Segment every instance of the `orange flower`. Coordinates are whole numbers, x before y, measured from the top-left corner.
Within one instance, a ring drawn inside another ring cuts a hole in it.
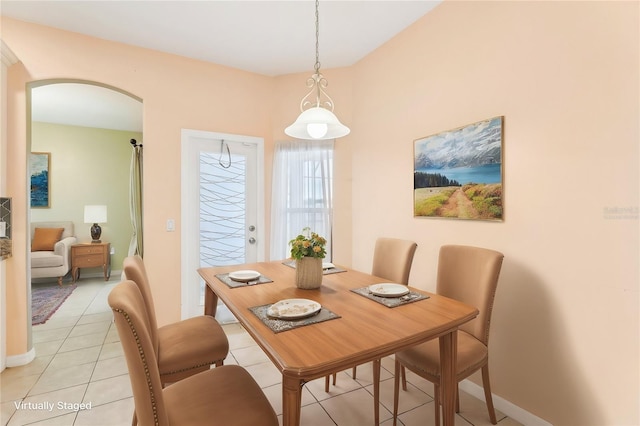
[[[303,233],[299,235],[288,243],[291,245],[291,257],[295,259],[300,259],[304,257],[324,258],[326,255],[325,245],[327,240],[315,233],[311,232],[308,227],[303,229]]]

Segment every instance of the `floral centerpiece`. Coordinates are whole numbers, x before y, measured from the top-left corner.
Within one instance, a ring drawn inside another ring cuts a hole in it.
[[[326,252],[325,247],[326,243],[326,239],[313,232],[311,232],[309,227],[303,228],[303,234],[299,235],[288,243],[291,245],[291,257],[298,260],[304,257],[323,258],[326,256]]]
[[[291,246],[291,257],[296,260],[296,283],[297,287],[305,289],[314,289],[320,287],[322,280],[322,260],[326,255],[326,239],[311,231],[307,226],[301,234],[289,242]]]

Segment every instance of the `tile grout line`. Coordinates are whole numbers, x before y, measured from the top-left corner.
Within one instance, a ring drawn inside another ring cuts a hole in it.
[[[82,319],[87,315],[94,315],[88,313],[89,308],[97,300],[102,290],[98,289],[91,300],[86,305],[82,312],[74,322],[69,332],[63,340],[61,344],[56,350],[47,364],[39,374],[38,378],[29,389],[26,395],[20,400],[23,401],[27,398],[67,389],[81,385],[86,385],[84,391],[81,402],[84,401],[96,368],[98,361],[85,363],[89,364],[93,363],[93,367],[88,382],[60,388],[52,391],[36,395],[31,395],[30,393],[46,372],[57,355],[72,352],[81,349],[75,349],[72,351],[67,351],[61,352],[60,349],[64,347],[64,343],[68,340],[76,327],[83,324],[79,324]],[[39,420],[35,422],[45,421],[71,414],[72,413],[65,413]],[[108,329],[100,346],[95,344],[101,348],[98,355],[98,360],[101,353],[108,335]],[[76,411],[73,421],[74,425],[77,420],[79,411]],[[54,315],[59,312],[63,305],[69,301],[67,298]],[[16,410],[7,421],[7,425],[17,412]],[[55,330],[64,327],[56,327],[50,329]],[[50,330],[42,330],[45,333]],[[49,320],[53,319],[53,316]]]

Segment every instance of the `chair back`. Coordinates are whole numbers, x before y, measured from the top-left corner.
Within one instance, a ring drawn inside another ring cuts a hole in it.
[[[132,281],[128,280],[120,283],[111,291],[108,297],[108,302],[113,311],[115,322],[123,349],[127,365],[134,398],[137,419],[140,425],[169,425],[163,398],[163,393],[157,359],[157,352],[151,338],[151,327],[143,298],[138,286]]]
[[[151,337],[156,353],[158,349],[157,323],[153,298],[145,266],[143,260],[139,255],[126,257],[123,262],[123,267],[125,278],[132,281],[137,285],[142,296],[149,319]]]
[[[488,346],[490,321],[496,289],[503,259],[503,254],[493,250],[469,246],[453,245],[446,245],[441,247],[439,255],[436,293],[474,306],[479,310],[479,314],[475,319],[464,324],[459,328],[475,337]]]
[[[409,277],[413,259],[417,246],[415,242],[406,240],[382,237],[377,239],[374,251],[372,274],[373,275],[383,278],[395,283],[408,284]]]

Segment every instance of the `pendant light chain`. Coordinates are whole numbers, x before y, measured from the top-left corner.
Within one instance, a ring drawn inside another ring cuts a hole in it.
[[[315,21],[316,31],[315,35],[316,39],[315,49],[316,49],[315,73],[307,79],[306,86],[310,89],[300,102],[300,109],[301,113],[294,123],[285,129],[285,134],[294,138],[312,140],[322,140],[333,139],[348,135],[350,133],[350,129],[342,124],[338,119],[333,112],[334,106],[333,99],[324,91],[328,85],[327,81],[320,72],[319,45],[319,0],[315,0]]]
[[[316,74],[319,74],[320,67],[319,54],[319,0],[316,0],[315,5],[316,3],[315,14],[315,23],[316,31],[315,35],[316,39],[316,55],[315,70]]]

